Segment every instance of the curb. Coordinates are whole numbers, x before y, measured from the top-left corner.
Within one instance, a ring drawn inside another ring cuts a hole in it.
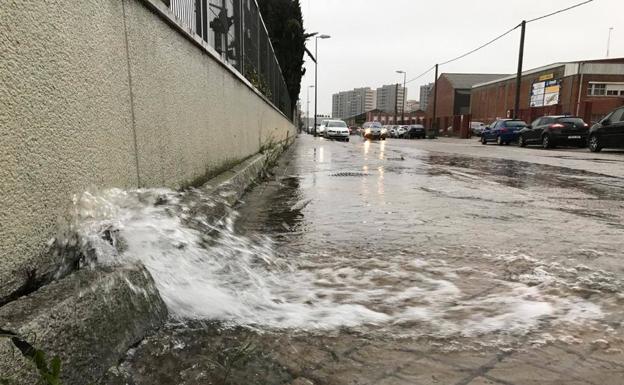
[[[51,367],[52,358],[58,357],[61,362],[60,380],[66,385],[77,385],[87,383],[96,383],[127,354],[128,350],[161,327],[167,320],[168,312],[151,276],[142,265],[127,267],[100,267],[75,271],[63,278],[43,286],[31,293],[0,307],[0,383],[17,384],[28,384],[39,383],[41,369],[35,365],[32,354],[41,350],[46,356],[45,366]],[[211,217],[216,220],[223,219],[229,207],[233,206],[294,141],[292,137],[273,145],[213,178],[197,189],[204,193],[217,195],[222,203],[212,209]]]

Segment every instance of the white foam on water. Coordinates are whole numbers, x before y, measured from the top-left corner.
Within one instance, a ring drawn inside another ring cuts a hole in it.
[[[291,256],[279,255],[269,237],[258,236],[251,239],[236,234],[231,222],[226,220],[217,230],[193,209],[199,206],[214,207],[216,203],[196,192],[201,199],[189,201],[186,194],[164,189],[131,191],[111,190],[96,194],[85,194],[76,201],[76,214],[81,234],[95,245],[100,264],[144,264],[151,274],[172,316],[181,319],[216,320],[259,327],[319,330],[376,325],[386,330],[404,326],[412,333],[421,335],[474,337],[495,333],[525,334],[538,329],[543,322],[581,325],[601,319],[604,315],[600,306],[579,297],[562,296],[552,287],[567,282],[552,272],[550,268],[526,256],[481,256],[501,263],[512,272],[512,282],[496,278],[494,273],[464,266],[452,266],[439,259],[426,260],[404,253],[394,256],[373,256],[366,258],[334,257],[325,253]],[[463,278],[478,276],[494,285],[494,290],[470,296],[461,289]],[[104,229],[115,229],[119,240],[118,248],[101,238]],[[560,268],[563,275],[572,276],[579,271]],[[406,327],[415,323],[423,327]]]

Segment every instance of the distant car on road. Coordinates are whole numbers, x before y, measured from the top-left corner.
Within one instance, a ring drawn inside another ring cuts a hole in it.
[[[319,126],[317,128],[317,135],[322,136],[324,136],[327,123],[329,122],[329,119],[325,119],[321,121]]]
[[[471,122],[470,123],[470,128],[472,132],[472,134],[476,136],[480,136],[483,131],[485,127],[485,125],[483,122],[473,121]]]
[[[385,141],[387,133],[383,127],[380,122],[366,122],[363,126],[363,134],[362,134],[365,139],[376,140],[380,139]]]
[[[620,107],[610,113],[597,123],[590,128],[589,134],[588,145],[591,152],[598,152],[605,148],[624,148],[624,107]]]
[[[399,138],[403,138],[404,136],[407,132],[409,128],[409,126],[405,125],[401,126],[396,130],[396,137]]]
[[[481,136],[481,143],[485,145],[486,144],[493,141],[500,145],[508,144],[517,140],[519,131],[523,128],[527,126],[526,122],[516,119],[500,119],[485,127]]]
[[[340,120],[328,120],[324,131],[324,135],[326,138],[347,141],[349,141],[349,129],[347,125],[344,121]]]
[[[544,116],[537,119],[527,126],[520,130],[518,135],[518,146],[523,147],[533,144],[538,144],[545,148],[553,148],[559,145],[571,145],[579,147],[586,147],[589,130],[589,125],[579,117],[559,115],[553,116]]]
[[[415,124],[417,125],[410,125],[407,131],[404,135],[405,138],[410,139],[418,138],[423,139],[426,137],[426,132],[424,126],[419,124]]]

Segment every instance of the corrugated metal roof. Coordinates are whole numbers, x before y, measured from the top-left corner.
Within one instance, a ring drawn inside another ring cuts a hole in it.
[[[444,76],[452,84],[453,88],[458,89],[470,89],[476,84],[487,82],[495,80],[509,76],[509,74],[493,74],[461,73],[444,73],[440,76]]]

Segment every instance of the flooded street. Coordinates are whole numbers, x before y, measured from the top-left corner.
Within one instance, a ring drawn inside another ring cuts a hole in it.
[[[366,142],[354,136],[349,144],[304,136],[285,154],[266,181],[255,186],[217,227],[202,219],[201,208],[215,206],[197,193],[182,195],[168,191],[143,192],[143,197],[109,196],[123,243],[120,253],[101,251],[102,256],[125,261],[141,260],[151,272],[172,316],[170,325],[132,350],[111,383],[158,384],[536,384],[622,384],[624,373],[624,263],[621,256],[624,245],[624,160],[622,153],[606,153],[593,157],[585,151],[549,151],[492,146],[459,140]]]

